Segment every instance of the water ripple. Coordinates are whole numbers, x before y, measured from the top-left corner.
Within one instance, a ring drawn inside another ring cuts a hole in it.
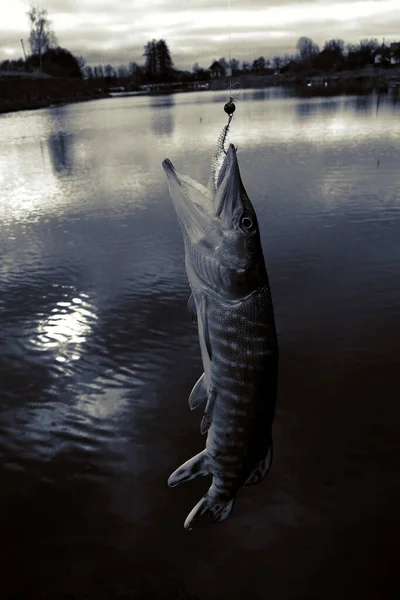
[[[399,106],[382,103],[376,117],[373,98],[294,99],[276,89],[243,92],[243,103],[235,115],[232,141],[239,144],[242,177],[257,212],[273,294],[281,357],[278,410],[274,425],[276,462],[266,485],[240,494],[234,514],[223,528],[226,552],[214,557],[222,532],[205,521],[196,533],[196,545],[183,532],[182,519],[204,492],[204,481],[173,493],[166,486],[167,475],[182,461],[201,450],[205,440],[199,434],[200,412],[188,410],[187,398],[202,369],[197,332],[186,309],[189,289],[185,272],[183,243],[160,162],[168,155],[180,169],[205,183],[221,117],[214,101],[223,101],[224,93],[182,94],[158,99],[153,107],[148,98],[111,100],[0,117],[0,464],[4,558],[31,571],[31,578],[12,577],[10,598],[27,597],[26,589],[16,589],[19,580],[45,598],[74,597],[81,589],[76,578],[64,595],[59,590],[71,576],[69,567],[88,572],[84,597],[102,597],[103,589],[92,586],[101,569],[109,579],[109,548],[127,548],[125,568],[129,574],[138,557],[146,557],[154,579],[154,565],[182,577],[205,598],[211,588],[218,597],[256,597],[267,575],[272,597],[285,597],[297,589],[302,597],[325,596],[326,581],[335,581],[344,567],[333,560],[347,548],[350,568],[358,558],[362,585],[369,560],[376,560],[375,547],[388,548],[384,533],[378,538],[377,514],[388,531],[393,529],[390,492],[396,475],[393,457],[398,455],[398,436],[395,431],[398,382],[400,275]],[[287,572],[314,586],[323,561],[331,567],[319,589],[288,587]],[[120,561],[105,596],[143,597],[148,594],[119,588]],[[363,539],[372,521],[375,532],[365,550],[349,546],[347,540]],[[237,551],[242,548],[243,586],[236,589]],[[388,559],[396,553],[382,552],[386,582]],[[46,587],[49,574],[58,563],[53,586]],[[309,559],[311,539],[315,541],[315,561]],[[347,527],[346,541],[337,534]],[[358,531],[353,524],[365,519]],[[353,569],[347,581],[355,581]]]

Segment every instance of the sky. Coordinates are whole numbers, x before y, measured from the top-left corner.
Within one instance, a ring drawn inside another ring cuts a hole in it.
[[[114,67],[133,61],[144,64],[143,47],[150,39],[166,39],[176,68],[191,70],[195,62],[207,69],[214,59],[222,57],[250,61],[260,56],[271,58],[276,55],[294,54],[297,39],[305,34],[321,46],[327,39],[338,38],[354,43],[365,37],[375,37],[388,43],[400,40],[400,0],[43,0],[37,5],[46,8],[59,44],[76,55],[82,55],[90,65],[111,63]],[[22,37],[28,50],[29,26],[27,11],[31,3],[27,0],[9,0],[0,20],[0,61],[22,57],[21,40]]]

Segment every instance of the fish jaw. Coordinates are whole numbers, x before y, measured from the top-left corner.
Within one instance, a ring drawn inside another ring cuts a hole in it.
[[[185,175],[178,173],[170,161],[167,159],[163,161],[163,168],[167,176],[170,194],[182,232],[185,248],[185,264],[187,274],[192,291],[206,291],[211,287],[218,289],[218,264],[215,258],[215,249],[219,243],[219,234],[218,229],[215,225],[215,218],[212,213],[214,193],[200,183]],[[195,300],[198,295],[194,294]]]
[[[178,173],[172,163],[169,159],[165,159],[162,164],[163,168],[168,180],[170,193],[179,222],[187,234],[194,236],[195,232],[199,230],[205,233],[210,229],[213,206],[213,196],[212,192],[195,180],[185,175]]]
[[[211,229],[210,225],[217,221],[222,234],[229,234],[234,227],[238,225],[239,218],[245,209],[245,204],[250,203],[242,183],[235,147],[230,143],[217,177],[216,190],[204,186],[195,180],[185,175],[178,173],[169,159],[165,159],[162,164],[164,170],[168,178],[171,196],[179,219],[187,230],[190,225],[190,219],[194,220],[206,230]]]

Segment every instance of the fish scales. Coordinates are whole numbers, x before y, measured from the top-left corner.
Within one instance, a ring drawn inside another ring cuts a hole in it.
[[[169,182],[170,192],[182,231],[185,248],[185,265],[192,293],[191,307],[197,312],[198,330],[204,373],[193,387],[189,402],[192,409],[205,403],[205,410],[200,429],[207,434],[205,449],[182,465],[169,477],[168,484],[174,486],[200,475],[212,475],[212,482],[208,491],[190,512],[184,525],[188,530],[202,515],[209,514],[214,521],[221,521],[229,517],[238,489],[245,485],[253,485],[263,480],[272,463],[272,430],[277,389],[278,363],[278,347],[271,294],[261,244],[256,215],[241,180],[235,148],[231,145],[226,153],[220,138],[214,158],[210,184],[208,189],[187,176],[179,175],[168,159],[162,163]]]
[[[221,308],[210,309],[209,321],[213,323],[210,333],[213,367],[211,385],[218,388],[213,414],[213,420],[207,438],[207,451],[209,455],[213,474],[222,473],[228,464],[228,470],[235,472],[235,479],[227,481],[223,491],[239,489],[249,474],[249,469],[266,454],[270,440],[272,419],[275,407],[276,381],[271,375],[277,368],[277,354],[275,330],[265,318],[265,312],[268,308],[268,293],[265,287],[249,298],[246,303]],[[270,401],[261,403],[261,399]],[[233,331],[227,335],[226,330]],[[258,342],[253,341],[257,335]]]

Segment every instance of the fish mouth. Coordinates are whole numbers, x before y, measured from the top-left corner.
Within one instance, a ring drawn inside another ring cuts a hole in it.
[[[238,207],[240,198],[241,180],[235,145],[230,144],[226,153],[217,178],[216,189],[212,189],[210,184],[206,187],[190,177],[177,172],[171,161],[167,158],[161,163],[168,178],[171,196],[179,219],[186,225],[189,219],[195,219],[199,225],[206,227],[205,219],[209,220],[213,217],[221,217],[229,218]]]
[[[244,212],[252,208],[241,179],[235,146],[230,144],[219,171],[216,187],[212,177],[207,188],[195,180],[176,171],[170,159],[165,159],[162,164],[168,180],[170,195],[182,230],[185,247],[186,265],[189,279],[200,281],[220,295],[224,289],[229,298],[245,296],[247,292],[247,274],[249,266],[248,238],[239,226]]]
[[[214,216],[213,199],[213,192],[195,180],[188,176],[182,174],[177,171],[169,159],[165,159],[162,164],[163,168],[168,180],[170,193],[178,219],[180,223],[191,238],[195,238],[202,233],[203,235],[207,233],[212,226],[212,221]]]

